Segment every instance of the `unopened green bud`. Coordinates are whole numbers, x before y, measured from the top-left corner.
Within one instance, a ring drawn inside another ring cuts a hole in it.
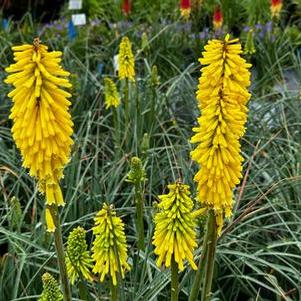
[[[50,274],[48,273],[44,273],[42,277],[43,285],[43,291],[39,301],[59,301],[63,300],[63,296],[61,291],[60,290],[57,282],[54,277]]]
[[[141,150],[144,155],[149,149],[150,147],[150,138],[148,134],[149,133],[144,133],[141,144]]]
[[[10,199],[9,200],[10,209],[9,216],[9,222],[12,227],[13,228],[17,228],[19,227],[22,216],[22,212],[20,202],[18,198],[14,196]]]
[[[247,38],[244,50],[244,53],[247,54],[251,55],[255,53],[256,51],[254,43],[253,34],[253,29],[250,29],[247,35]]]
[[[72,284],[73,284],[78,277],[82,277],[92,282],[92,278],[90,270],[93,266],[89,251],[87,250],[88,248],[86,240],[86,232],[83,228],[79,226],[71,231],[68,237],[67,244],[66,264],[68,276]]]
[[[157,86],[161,83],[160,82],[158,74],[158,70],[156,65],[154,65],[152,66],[151,75],[151,82],[152,86],[156,87]]]
[[[150,46],[147,34],[145,33],[147,32],[143,32],[141,39],[141,47],[142,51],[147,52],[150,50]]]
[[[141,182],[145,180],[145,171],[142,165],[142,164],[141,160],[137,157],[133,157],[131,160],[130,167],[131,167],[130,171],[127,176],[127,181],[135,184]]]

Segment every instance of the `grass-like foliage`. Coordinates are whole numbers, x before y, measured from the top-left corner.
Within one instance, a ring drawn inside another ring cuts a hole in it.
[[[60,211],[64,244],[73,229],[79,226],[85,228],[88,248],[92,249],[94,218],[105,202],[112,205],[125,225],[130,269],[119,280],[119,300],[170,300],[170,269],[157,267],[152,240],[154,229],[153,218],[158,211],[158,196],[167,193],[166,186],[179,180],[191,186],[192,200],[196,197],[196,185],[192,180],[198,168],[191,160],[189,154],[193,147],[189,142],[199,111],[195,97],[200,66],[197,60],[207,40],[217,33],[205,28],[211,25],[212,1],[205,2],[198,23],[181,20],[177,5],[172,1],[156,1],[148,7],[148,1],[138,1],[130,18],[126,20],[115,1],[87,1],[91,5],[83,8],[94,22],[77,29],[77,36],[73,39],[68,38],[67,22],[61,19],[54,24],[43,26],[36,22],[27,14],[17,23],[10,22],[8,28],[0,30],[0,296],[0,300],[37,300],[43,291],[42,275],[47,271],[58,281],[59,274],[52,234],[46,232],[44,213],[45,200],[38,190],[37,184],[22,167],[22,158],[12,138],[11,131],[12,122],[8,119],[11,103],[7,95],[11,88],[2,82],[6,76],[4,69],[12,63],[11,46],[31,42],[37,35],[52,50],[63,51],[63,68],[71,72],[70,80],[72,84],[71,112],[74,125],[72,155],[65,169],[61,186],[66,204]],[[258,8],[263,1],[255,0],[257,7],[250,7],[250,1],[224,1],[225,17],[225,28],[244,42],[248,39],[243,26],[254,26],[254,43],[257,53],[244,57],[252,63],[252,96],[248,104],[249,114],[246,133],[242,140],[243,179],[234,192],[235,204],[231,219],[226,220],[218,242],[212,289],[212,300],[229,301],[255,300],[278,301],[301,300],[301,110],[300,99],[301,55],[300,50],[301,38],[298,0],[284,6],[285,20],[273,22],[271,30],[258,28],[258,21],[263,28],[269,19],[269,7]],[[114,69],[114,57],[118,52],[119,43],[126,34],[131,41],[135,59],[136,77],[134,82],[119,80]],[[73,300],[107,300],[110,295],[110,281],[100,282],[97,275],[90,282],[80,276],[72,287]],[[105,109],[104,77],[110,77],[116,84],[122,105]],[[179,300],[188,300],[195,273],[188,265],[179,275]],[[138,187],[127,181],[133,156],[140,157],[145,173]],[[137,238],[136,199],[142,197],[143,201],[144,246],[139,248]],[[197,222],[198,247],[195,253],[195,261],[199,260],[205,221],[199,218]],[[296,9],[292,20],[288,17],[293,5]],[[201,40],[195,38],[196,32],[204,30]],[[128,96],[128,106],[126,115],[124,101]],[[63,9],[62,15],[68,18],[70,13]],[[148,38],[143,40],[142,35],[145,31]]]

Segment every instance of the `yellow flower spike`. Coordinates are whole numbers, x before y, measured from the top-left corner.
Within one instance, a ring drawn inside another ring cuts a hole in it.
[[[45,217],[47,229],[47,232],[55,232],[56,227],[55,225],[51,211],[47,206],[45,212]]]
[[[117,274],[118,272],[123,279],[125,275],[125,271],[131,269],[127,261],[127,252],[126,237],[124,231],[124,224],[120,218],[116,216],[116,212],[112,207],[105,203],[102,209],[97,214],[94,220],[95,224],[93,231],[95,238],[92,249],[92,257],[95,262],[93,272],[100,274],[100,282],[104,281],[105,276],[109,274],[115,287],[117,284]]]
[[[37,37],[32,45],[24,45],[12,47],[15,63],[5,69],[9,74],[4,83],[11,84],[15,87],[8,95],[12,100],[13,104],[9,118],[13,120],[12,134],[17,146],[20,150],[23,160],[23,166],[29,169],[30,175],[38,180],[39,186],[39,190],[46,195],[46,203],[50,205],[54,204],[58,206],[64,205],[64,199],[59,184],[60,179],[63,177],[63,169],[70,157],[71,146],[73,142],[70,137],[73,132],[73,125],[69,111],[70,102],[67,98],[71,97],[71,94],[60,88],[70,88],[71,84],[64,77],[69,76],[69,72],[64,71],[60,65],[61,57],[62,53],[58,51],[48,52],[48,47],[41,44]]]
[[[116,109],[120,104],[120,98],[118,94],[117,88],[114,82],[108,77],[107,76],[104,80],[104,89],[105,99],[106,109],[110,108],[108,107],[114,106]]]
[[[239,139],[244,135],[248,109],[246,105],[250,97],[250,94],[247,89],[250,84],[250,73],[248,68],[252,67],[240,56],[242,52],[241,46],[237,39],[231,40],[228,34],[224,41],[216,40],[212,40],[208,42],[203,53],[203,57],[199,60],[202,65],[202,75],[199,80],[197,95],[197,99],[199,103],[199,107],[202,113],[198,120],[198,126],[193,129],[195,135],[191,138],[191,142],[198,145],[191,153],[191,157],[200,165],[200,169],[196,174],[194,178],[198,186],[198,198],[203,207],[214,210],[218,227],[218,234],[220,234],[223,224],[224,216],[228,217],[232,215],[233,190],[240,181],[242,174],[242,164],[243,158],[241,155]]]
[[[135,81],[135,65],[134,56],[132,50],[132,45],[128,37],[123,37],[119,47],[118,62],[119,69],[118,72],[119,79],[128,79],[132,81]]]
[[[196,225],[192,210],[193,208],[193,202],[190,197],[189,186],[178,182],[175,184],[168,185],[169,193],[164,195],[160,195],[159,198],[161,202],[157,205],[160,210],[154,217],[155,225],[155,232],[153,238],[153,244],[155,247],[154,253],[159,256],[157,260],[157,264],[159,268],[163,263],[166,267],[170,267],[172,256],[175,260],[181,272],[184,268],[184,260],[186,259],[193,269],[198,269],[193,259],[193,252],[197,245],[196,238],[196,233],[195,229]]]

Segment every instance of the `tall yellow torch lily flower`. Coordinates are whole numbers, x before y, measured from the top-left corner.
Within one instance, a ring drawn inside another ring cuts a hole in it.
[[[242,52],[241,46],[237,39],[230,40],[229,35],[227,35],[224,41],[216,40],[209,41],[203,53],[203,57],[199,60],[202,65],[202,75],[199,80],[197,98],[201,112],[201,117],[198,118],[198,126],[192,130],[196,133],[190,141],[197,144],[196,149],[191,152],[191,157],[200,165],[200,169],[197,173],[194,178],[198,186],[198,197],[203,206],[214,210],[219,234],[222,228],[224,216],[231,217],[233,201],[233,190],[240,181],[242,174],[242,164],[243,158],[240,153],[240,139],[243,135],[245,131],[245,125],[248,110],[246,105],[250,97],[247,88],[250,84],[250,72],[247,70],[252,66],[239,56]]]
[[[69,111],[70,102],[68,99],[72,95],[61,88],[71,88],[71,85],[65,77],[69,76],[69,72],[64,71],[60,65],[62,53],[58,51],[48,52],[47,46],[41,44],[37,37],[32,45],[24,45],[12,47],[15,63],[5,69],[9,74],[4,83],[11,84],[15,87],[8,95],[12,100],[13,104],[9,118],[13,120],[12,134],[17,146],[20,150],[23,160],[23,166],[29,169],[30,175],[37,179],[39,183],[39,190],[46,195],[46,201],[47,205],[55,205],[60,206],[65,204],[60,187],[59,182],[63,175],[63,168],[69,159],[70,155],[71,146],[73,142],[70,137],[73,132],[73,125]]]

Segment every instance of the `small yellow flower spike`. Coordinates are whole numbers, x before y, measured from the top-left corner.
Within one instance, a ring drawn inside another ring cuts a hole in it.
[[[179,183],[168,185],[169,193],[164,195],[160,195],[159,198],[161,201],[158,206],[162,210],[155,215],[155,232],[153,238],[153,243],[155,247],[154,253],[159,256],[156,262],[159,268],[163,263],[168,268],[171,264],[172,257],[174,257],[180,271],[184,270],[184,260],[187,259],[192,268],[196,270],[197,268],[193,258],[193,252],[197,245],[196,238],[196,233],[195,229],[196,225],[192,210],[193,208],[193,202],[189,196],[190,195],[189,186]]]
[[[40,298],[39,297],[39,301],[63,301],[63,295],[56,280],[55,279],[52,275],[48,273],[44,273],[42,277],[43,285],[43,291]]]
[[[197,98],[202,115],[198,119],[199,126],[193,129],[195,133],[190,142],[198,144],[196,149],[191,152],[191,157],[200,165],[200,169],[197,173],[194,178],[198,186],[198,197],[203,206],[209,209],[214,209],[218,228],[219,235],[223,225],[224,214],[227,218],[232,215],[233,191],[234,187],[239,183],[242,176],[242,164],[243,158],[240,153],[240,144],[239,139],[244,135],[248,109],[246,105],[250,97],[247,88],[250,84],[250,73],[248,70],[251,66],[240,56],[242,52],[241,46],[238,42],[238,39],[231,40],[228,34],[224,41],[216,40],[209,41],[203,53],[203,57],[199,60],[202,65],[202,75],[199,80]]]
[[[45,215],[46,222],[47,228],[47,232],[55,232],[56,227],[54,222],[53,217],[49,208],[47,207],[46,206]]]
[[[13,120],[12,134],[17,146],[20,150],[23,158],[23,166],[29,169],[30,175],[38,180],[39,184],[39,190],[46,195],[46,203],[50,205],[54,204],[58,206],[64,205],[64,199],[59,185],[59,181],[63,176],[63,168],[69,160],[72,141],[70,137],[73,132],[73,125],[69,111],[70,101],[66,99],[72,96],[60,87],[69,88],[72,86],[65,77],[69,76],[69,72],[64,71],[59,64],[61,60],[62,53],[58,51],[48,52],[47,46],[41,44],[37,37],[32,45],[24,45],[12,47],[15,63],[4,69],[9,73],[13,73],[5,79],[5,83],[14,85],[14,90],[7,95],[12,99],[13,104],[9,118]]]
[[[75,281],[78,277],[82,277],[90,281],[93,279],[90,270],[93,266],[93,261],[88,250],[88,246],[86,240],[86,232],[83,228],[79,226],[71,231],[68,237],[67,243],[66,254],[66,263],[67,273],[71,283],[73,285]]]
[[[132,81],[135,81],[135,65],[134,56],[132,52],[132,46],[130,41],[127,37],[123,37],[119,47],[118,62],[119,69],[118,72],[119,79],[128,79]]]
[[[114,82],[108,77],[107,76],[104,80],[104,89],[105,99],[106,109],[110,108],[108,107],[114,106],[116,109],[120,104],[120,98],[118,94],[117,88]]]
[[[103,282],[106,275],[110,275],[114,286],[117,286],[117,273],[121,272],[121,276],[123,279],[125,275],[125,271],[131,269],[127,261],[127,252],[126,237],[124,231],[124,224],[120,218],[116,216],[116,212],[112,207],[105,203],[102,210],[98,212],[95,218],[95,225],[93,228],[93,232],[95,236],[92,249],[92,257],[95,261],[95,265],[92,272],[100,274],[100,282]]]

